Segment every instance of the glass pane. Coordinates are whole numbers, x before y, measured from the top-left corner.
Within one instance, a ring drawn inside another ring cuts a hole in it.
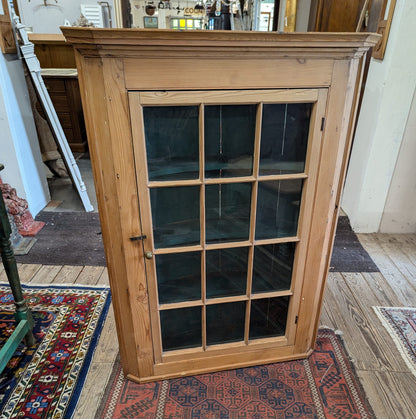
[[[248,255],[248,248],[244,247],[240,248],[222,249],[207,251],[206,256],[206,292],[208,298],[230,296],[246,294],[247,275]]]
[[[206,185],[206,239],[207,243],[226,241],[248,240],[249,236],[250,211],[251,199],[251,191],[252,187],[251,183],[241,183],[237,184]]]
[[[273,337],[274,336],[282,336],[285,334],[288,308],[289,301],[289,297],[279,297],[267,299],[252,300],[251,304],[250,323],[250,331],[249,335],[250,339]]]
[[[206,177],[223,177],[248,176],[252,175],[253,158],[256,116],[256,109],[257,105],[217,105],[213,106],[205,106],[205,114],[204,118],[205,130],[205,173]]]
[[[160,304],[197,300],[201,299],[201,252],[190,252],[188,253],[183,253],[156,255],[156,263],[158,290]]]
[[[259,182],[258,189],[257,211],[256,222],[256,232],[255,236],[257,240],[285,237],[296,236],[298,227],[298,221],[302,187],[302,179],[288,180]]]
[[[207,344],[210,345],[236,341],[242,341],[244,338],[245,310],[246,306],[246,302],[242,301],[243,302],[237,302],[222,304],[208,305],[206,308],[207,328]]]
[[[260,160],[259,175],[266,175],[292,173],[302,173],[304,170],[308,139],[310,119],[312,103],[299,103],[297,104],[264,104],[263,109]]]
[[[193,307],[160,311],[161,330],[162,340],[162,347],[164,351],[169,350],[189,348],[202,346],[202,309],[199,305],[198,307]]]
[[[150,189],[150,194],[155,247],[158,248],[200,244],[200,200],[200,186],[186,186],[184,187],[177,187],[155,188]]]
[[[254,250],[254,260],[252,284],[252,293],[287,290],[290,289],[295,249],[297,243],[282,243],[272,245],[256,246]]]
[[[197,106],[169,106],[165,107],[144,107],[143,109],[149,181],[163,180],[178,180],[195,179],[199,177],[199,110]]]

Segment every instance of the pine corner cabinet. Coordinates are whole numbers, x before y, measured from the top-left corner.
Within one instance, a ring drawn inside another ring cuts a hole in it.
[[[113,30],[64,27],[61,31],[74,46],[113,300],[122,367],[127,377],[138,382],[143,382],[307,357],[313,351],[338,212],[338,206],[361,85],[363,56],[378,40],[378,35],[358,33],[329,33],[287,34],[225,31]]]

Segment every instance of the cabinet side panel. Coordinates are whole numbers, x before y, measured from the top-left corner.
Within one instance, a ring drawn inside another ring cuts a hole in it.
[[[342,164],[338,179],[337,188],[335,204],[331,225],[331,231],[329,235],[328,254],[324,271],[325,277],[326,279],[328,275],[337,225],[343,188],[345,180],[352,145],[359,104],[359,98],[361,90],[362,82],[364,57],[360,58],[357,58],[351,61],[350,76],[350,89],[353,89],[353,95],[352,103],[350,109],[349,122],[347,127],[346,144],[343,151]],[[319,310],[316,316],[313,336],[317,335],[325,288],[325,286],[322,286],[320,298],[318,305]],[[353,87],[355,83],[355,90]]]
[[[140,376],[147,376],[153,374],[153,351],[149,311],[149,299],[145,272],[143,248],[141,241],[131,241],[130,237],[141,234],[140,218],[136,177],[128,96],[124,83],[124,71],[122,59],[103,59],[104,86],[107,105],[112,149],[107,151],[112,153],[115,186],[117,193],[118,211],[120,223],[115,234],[122,234],[117,239],[118,245],[122,247],[124,260],[119,262],[125,264],[126,274],[125,279],[129,294],[129,304],[125,314],[132,317],[135,341],[135,345],[130,347],[129,357],[137,357]],[[117,281],[124,281],[117,276]]]
[[[307,351],[313,347],[316,331],[316,325],[319,319],[323,293],[328,269],[334,230],[334,219],[337,215],[336,208],[340,179],[346,156],[345,149],[347,142],[356,87],[357,67],[356,62],[344,61],[335,61],[332,84],[329,90],[328,102],[321,160],[314,205],[314,212],[309,241],[304,284],[299,312],[299,321],[296,339],[295,352]]]
[[[120,157],[113,154],[113,147],[122,147],[119,140],[114,139],[109,127],[108,106],[103,71],[102,59],[81,57],[76,51],[77,66],[79,71],[79,78],[92,165],[105,251],[111,285],[122,367],[125,372],[139,376],[139,363],[137,357],[132,355],[132,348],[136,348],[132,307],[128,281],[129,277],[128,266],[133,266],[137,264],[125,248],[123,240],[123,225],[125,220],[122,213],[117,182],[116,167],[120,165],[113,160]],[[133,169],[133,165],[125,162],[126,170]],[[133,197],[131,197],[128,207],[131,211]],[[129,174],[122,171],[122,180]],[[137,233],[140,226],[137,218]],[[131,141],[129,133],[126,141]],[[134,173],[132,180],[130,175],[130,182],[134,181]]]

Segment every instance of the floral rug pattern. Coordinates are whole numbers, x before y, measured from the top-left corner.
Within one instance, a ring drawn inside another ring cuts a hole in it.
[[[68,286],[23,286],[24,296],[33,314],[35,322],[34,332],[37,342],[35,347],[26,349],[22,343],[8,364],[0,379],[0,417],[4,419],[15,418],[34,419],[71,417],[77,402],[111,301],[109,288],[100,288]],[[0,344],[2,345],[15,328],[13,296],[8,285],[0,284]]]

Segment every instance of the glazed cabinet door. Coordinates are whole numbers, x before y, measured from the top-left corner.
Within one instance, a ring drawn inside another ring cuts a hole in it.
[[[142,229],[150,312],[155,369],[157,373],[189,371],[210,363],[220,369],[252,359],[254,352],[260,360],[274,350],[290,354],[294,344],[297,318],[304,273],[316,178],[321,154],[322,122],[325,112],[327,89],[284,89],[286,90],[169,92],[129,92],[129,99]]]

